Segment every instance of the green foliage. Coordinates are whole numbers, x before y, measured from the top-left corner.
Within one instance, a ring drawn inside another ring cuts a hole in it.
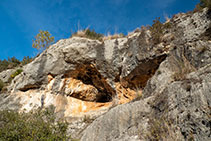
[[[200,0],[200,5],[202,8],[209,7],[207,8],[211,9],[211,0]]]
[[[33,42],[32,47],[38,49],[42,49],[40,48],[44,49],[48,48],[54,41],[54,37],[52,37],[50,33],[48,31],[44,31],[40,30],[38,34],[35,36],[35,40],[33,40]]]
[[[7,59],[9,60],[3,59],[5,60],[0,60],[0,72],[7,69],[11,69],[16,67],[20,65],[21,63],[19,60],[14,57],[10,58]]]
[[[34,59],[32,58],[28,57],[30,56],[25,57],[25,55],[22,61],[20,61],[16,58],[15,57],[9,58],[7,59],[9,60],[3,59],[5,60],[0,60],[0,72],[8,69],[13,69],[13,68],[25,65],[29,63]]]
[[[32,62],[33,58],[31,58],[28,56],[26,57],[25,55],[22,61],[21,60],[21,65],[25,65],[31,62]]]
[[[93,30],[88,29],[85,31],[85,35],[89,38],[94,39],[100,39],[104,36],[103,35],[95,32],[93,28]]]
[[[64,122],[61,122],[55,123],[55,117],[53,111],[46,109],[48,110],[41,111],[43,110],[38,110],[33,112],[27,113],[19,113],[14,111],[10,111],[4,110],[6,111],[0,111],[0,140],[3,141],[24,140],[22,141],[35,140],[71,140],[71,137],[66,134],[68,124]]]
[[[152,38],[154,43],[157,44],[161,42],[161,38],[163,35],[163,28],[164,28],[162,23],[160,21],[160,16],[158,19],[157,17],[154,21],[153,19],[153,23],[151,27],[149,28],[151,32]]]
[[[7,69],[9,64],[9,62],[8,61],[4,59],[5,60],[0,60],[0,72]]]
[[[160,43],[163,36],[166,30],[170,29],[171,27],[172,29],[173,24],[171,22],[167,22],[163,24],[163,23],[160,22],[160,17],[156,18],[154,21],[153,19],[153,23],[152,26],[150,26],[148,27],[151,32],[152,38],[152,40],[154,44],[158,44]]]
[[[11,68],[13,68],[19,65],[20,63],[20,62],[17,58],[13,57],[12,58],[8,58],[8,62],[10,62]]]
[[[5,84],[4,83],[0,78],[0,93],[3,88]]]
[[[9,83],[18,75],[23,71],[22,69],[18,69],[12,74],[11,75],[8,81],[9,81]]]

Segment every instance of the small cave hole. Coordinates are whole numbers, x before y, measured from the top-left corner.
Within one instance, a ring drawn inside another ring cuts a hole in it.
[[[157,71],[157,75],[160,75],[162,72],[159,70],[158,69],[160,65],[165,59],[168,56],[166,55],[162,55],[150,60],[146,60],[144,61],[133,70],[129,75],[124,78],[124,82],[126,81],[128,85],[126,86],[128,87],[135,90],[138,88],[142,89],[146,86],[149,79],[154,76]]]

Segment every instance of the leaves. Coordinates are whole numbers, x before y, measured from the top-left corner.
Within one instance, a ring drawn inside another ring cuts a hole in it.
[[[52,121],[51,119],[55,119],[54,112],[49,110],[50,109],[46,109],[43,111],[39,109],[35,111],[27,113],[19,113],[14,111],[10,111],[4,110],[6,111],[0,111],[0,139],[1,141],[12,140],[21,140],[25,141],[30,140],[67,140],[72,138],[66,134],[67,128],[67,123],[63,122],[54,123],[56,122]]]
[[[0,72],[7,69],[11,69],[20,65],[21,63],[19,60],[14,57],[10,58],[9,56],[8,60],[4,59],[5,60],[0,60]]]
[[[54,41],[54,37],[51,37],[51,35],[48,31],[44,31],[40,30],[38,34],[35,36],[35,40],[33,40],[32,47],[38,49],[44,48],[44,49],[49,47]]]

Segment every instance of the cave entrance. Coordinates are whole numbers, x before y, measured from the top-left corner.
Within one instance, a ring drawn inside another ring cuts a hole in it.
[[[74,72],[73,71],[71,77],[75,78],[76,79],[80,80],[85,84],[94,86],[98,91],[97,98],[96,97],[96,102],[103,102],[101,103],[109,102],[111,101],[114,94],[115,94],[115,89],[114,91],[108,83],[107,83],[105,78],[101,75],[93,64],[85,64],[81,65],[78,65],[78,66]]]
[[[150,60],[144,61],[139,65],[126,77],[121,80],[121,82],[123,85],[124,86],[134,90],[140,89],[144,89],[148,81],[155,73],[162,61],[163,62],[167,56],[166,54],[164,55],[158,56],[157,58]]]

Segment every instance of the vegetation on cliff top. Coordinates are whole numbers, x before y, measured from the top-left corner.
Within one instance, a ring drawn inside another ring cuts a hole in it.
[[[16,67],[19,67],[25,65],[29,63],[34,59],[32,57],[31,59],[28,55],[27,57],[24,57],[22,61],[21,61],[14,57],[2,60],[0,60],[0,72],[8,69],[12,69]]]
[[[209,7],[207,8],[211,9],[211,0],[200,0],[200,4],[199,4],[202,8]]]
[[[79,30],[71,35],[71,37],[85,37],[86,38],[100,40],[101,41],[104,35],[99,33],[96,33],[94,29],[92,30],[88,28],[89,29]]]

